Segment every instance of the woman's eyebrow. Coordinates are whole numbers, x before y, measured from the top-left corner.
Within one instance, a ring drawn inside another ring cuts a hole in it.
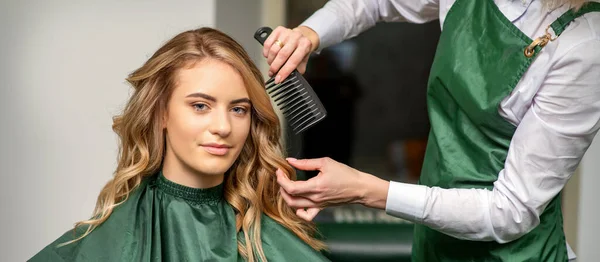
[[[217,99],[214,97],[204,93],[198,92],[187,95],[186,97],[196,97],[203,98],[209,100],[213,102],[217,102]],[[247,103],[251,104],[251,102],[249,98],[238,98],[240,99],[235,99],[230,101],[230,105],[231,104]]]
[[[236,99],[231,101],[230,104],[248,103],[251,104],[251,102],[249,98],[239,98],[241,99]]]
[[[206,99],[212,101],[212,102],[216,102],[218,100],[214,97],[203,93],[197,92],[198,93],[193,93],[186,96],[186,98],[189,97],[197,97]]]

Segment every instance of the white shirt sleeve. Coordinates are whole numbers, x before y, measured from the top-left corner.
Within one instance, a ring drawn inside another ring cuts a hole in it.
[[[318,35],[320,40],[319,51],[327,47],[353,37],[366,30],[374,26],[378,22],[401,22],[423,23],[437,19],[439,16],[439,0],[331,0],[300,25],[306,26],[314,30]]]
[[[504,168],[499,174],[493,190],[479,189],[445,189],[392,182],[389,188],[386,210],[389,214],[426,225],[441,232],[461,239],[485,241],[510,242],[527,233],[539,224],[539,217],[547,205],[564,187],[568,180],[573,174],[600,127],[600,39],[596,38],[577,45],[554,64],[535,97],[531,106],[519,124],[511,142]]]

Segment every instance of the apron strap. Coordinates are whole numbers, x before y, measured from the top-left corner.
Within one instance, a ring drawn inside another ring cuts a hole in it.
[[[579,10],[575,11],[571,9],[566,12],[558,18],[550,25],[546,29],[546,34],[543,35],[534,40],[530,45],[526,47],[524,51],[524,55],[529,58],[533,57],[535,53],[540,51],[548,42],[553,41],[558,37],[573,20],[587,13],[592,12],[600,12],[600,3],[596,2],[586,2]],[[553,38],[549,31],[550,26],[557,35]]]
[[[551,24],[551,26],[555,33],[557,37],[558,37],[571,22],[578,17],[590,12],[596,12],[600,11],[600,3],[596,2],[586,2],[577,12],[572,9],[569,10],[562,15]]]

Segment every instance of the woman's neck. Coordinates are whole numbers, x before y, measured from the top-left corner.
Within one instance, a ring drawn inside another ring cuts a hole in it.
[[[166,157],[163,163],[162,172],[165,178],[175,183],[185,186],[193,188],[209,188],[214,187],[222,183],[224,178],[224,174],[218,175],[209,175],[200,173],[195,170],[181,161],[171,158]]]

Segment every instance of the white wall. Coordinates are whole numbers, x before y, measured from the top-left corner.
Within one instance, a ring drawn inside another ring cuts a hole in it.
[[[577,247],[578,262],[598,261],[600,256],[600,189],[600,135],[597,135],[594,142],[587,152],[580,166],[580,186],[578,224]]]
[[[124,80],[128,73],[140,66],[163,42],[178,32],[200,26],[215,26],[216,0],[161,1],[157,0],[122,1],[118,0],[88,1],[57,0],[17,1],[0,2],[0,166],[1,170],[0,195],[0,261],[25,261],[72,226],[75,221],[87,218],[92,212],[97,195],[103,185],[111,176],[115,166],[117,144],[111,126],[113,114],[118,113],[129,94],[129,89]]]
[[[266,63],[266,59],[263,58],[261,45],[252,36],[261,25],[261,19],[260,15],[261,11],[261,0],[218,0],[216,6],[216,27],[231,36],[243,46],[255,63]]]

